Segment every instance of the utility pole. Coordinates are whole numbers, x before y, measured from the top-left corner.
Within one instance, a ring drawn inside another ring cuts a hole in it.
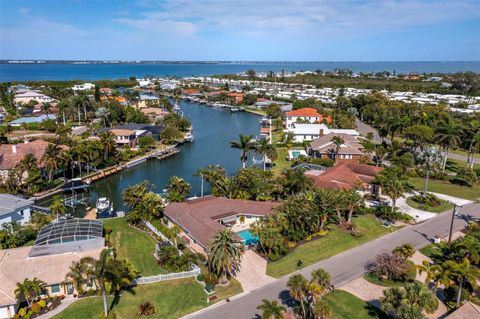
[[[204,179],[202,174],[201,179],[201,197],[204,197]]]
[[[458,206],[454,203],[453,202],[454,207],[453,208],[451,221],[449,233],[448,244],[450,245],[451,243],[453,227],[454,220],[456,213],[457,215],[458,210]]]

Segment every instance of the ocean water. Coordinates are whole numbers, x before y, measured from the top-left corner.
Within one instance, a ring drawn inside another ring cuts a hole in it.
[[[480,61],[466,62],[458,62],[263,62],[203,64],[123,64],[0,64],[0,82],[36,80],[90,80],[128,78],[134,75],[138,78],[146,76],[175,76],[182,77],[232,73],[236,73],[251,69],[261,72],[273,71],[278,72],[283,70],[288,71],[314,71],[318,69],[325,71],[338,68],[349,69],[355,72],[372,72],[386,71],[400,73],[407,73],[411,72],[426,73],[436,72],[445,73],[452,73],[460,71],[469,71],[480,72]]]

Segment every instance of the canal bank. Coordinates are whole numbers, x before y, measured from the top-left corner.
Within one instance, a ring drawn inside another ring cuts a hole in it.
[[[210,107],[193,102],[181,101],[179,104],[184,114],[192,123],[194,130],[195,142],[183,144],[179,147],[181,151],[177,156],[161,161],[154,159],[141,163],[133,167],[95,182],[90,187],[90,206],[94,206],[98,197],[108,197],[115,209],[120,210],[124,209],[122,198],[122,193],[125,188],[145,180],[150,181],[155,187],[154,192],[162,193],[170,177],[175,175],[183,178],[193,185],[191,195],[200,195],[201,178],[192,176],[197,170],[210,164],[218,164],[225,168],[230,175],[241,167],[239,150],[231,148],[229,142],[238,139],[239,134],[249,134],[257,137],[259,130],[259,116],[245,112],[232,113],[227,109]],[[249,159],[251,164],[252,153]]]

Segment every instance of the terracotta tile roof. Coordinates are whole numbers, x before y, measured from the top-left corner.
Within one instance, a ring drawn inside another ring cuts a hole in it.
[[[311,174],[308,171],[304,173],[313,181],[315,187],[330,189],[349,189],[355,186],[355,184],[360,183],[365,186],[370,183],[375,177],[375,175],[383,170],[383,168],[364,164],[348,163],[343,163],[334,167],[328,168],[321,175]]]
[[[122,96],[101,96],[100,99],[102,101],[111,100],[115,100],[119,102],[120,103],[126,103],[126,98]]]
[[[27,143],[15,144],[0,144],[0,169],[7,170],[15,168],[23,159],[27,154],[32,154],[36,158],[38,167],[43,167],[43,164],[41,160],[45,152],[47,147],[50,143],[46,141],[42,140],[37,140]],[[58,145],[63,150],[67,150],[70,148],[65,145]],[[14,147],[17,150],[14,153]]]
[[[182,90],[182,94],[190,95],[195,94],[199,93],[198,92],[198,90],[194,89],[184,89],[186,90]]]
[[[303,108],[295,110],[287,112],[286,111],[286,115],[290,117],[319,117],[321,116],[316,109],[312,108]]]
[[[168,218],[178,225],[190,236],[205,248],[209,247],[210,243],[216,232],[225,228],[223,225],[216,221],[216,219],[239,214],[243,214],[263,216],[273,214],[276,206],[281,204],[278,202],[265,202],[246,200],[240,200],[215,197],[211,196],[190,200],[180,203],[171,203],[165,208],[164,213]]]
[[[145,107],[147,108],[143,108],[139,110],[144,114],[148,115],[149,114],[154,114],[158,116],[163,115],[169,114],[169,112],[161,108],[151,107]]]
[[[363,155],[363,146],[358,142],[357,137],[342,133],[329,133],[314,140],[311,143],[312,150],[318,151],[321,154],[334,154],[336,150],[334,149],[336,148],[331,139],[335,136],[341,137],[344,141],[344,143],[339,150],[339,154],[348,155]]]
[[[2,250],[0,252],[0,305],[8,305],[16,303],[14,291],[16,287],[16,283],[22,281],[27,278],[31,279],[35,277],[47,283],[48,285],[61,283],[65,281],[65,276],[68,271],[73,261],[77,261],[86,256],[98,258],[102,249],[89,251],[36,257],[28,257],[31,246]]]

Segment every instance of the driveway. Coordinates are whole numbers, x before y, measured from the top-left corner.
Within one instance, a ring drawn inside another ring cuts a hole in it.
[[[403,228],[395,232],[364,244],[290,274],[280,278],[266,285],[244,294],[231,298],[229,302],[221,302],[213,306],[186,316],[188,318],[201,318],[210,319],[214,318],[245,319],[258,317],[258,311],[256,307],[260,304],[262,299],[278,300],[288,306],[292,305],[286,286],[289,277],[294,274],[299,273],[309,278],[312,271],[321,268],[329,272],[332,278],[332,283],[336,286],[346,283],[363,275],[365,271],[365,265],[377,255],[383,252],[389,252],[396,247],[405,243],[412,243],[417,250],[430,243],[437,234],[442,237],[448,234],[450,223],[451,214],[439,214],[438,216],[419,224]],[[471,204],[461,208],[454,221],[453,229],[456,231],[464,228],[468,221],[480,219],[480,204]]]
[[[244,292],[248,292],[255,289],[265,285],[273,282],[275,279],[267,275],[266,274],[267,261],[251,250],[247,250],[243,255],[240,270],[235,277],[241,284]]]

